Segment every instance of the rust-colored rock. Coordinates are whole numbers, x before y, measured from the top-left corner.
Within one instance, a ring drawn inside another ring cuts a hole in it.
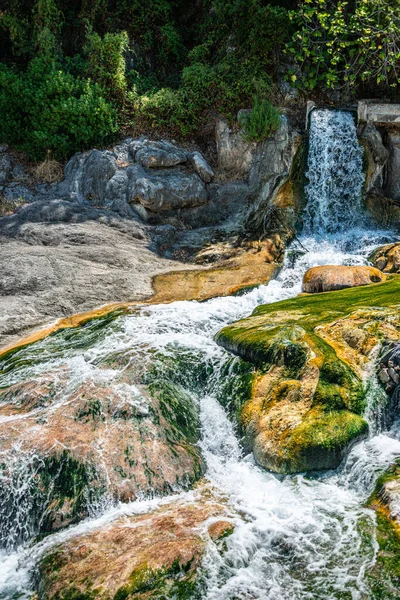
[[[303,292],[310,293],[316,293],[325,292],[360,286],[367,285],[384,281],[386,278],[382,272],[376,268],[367,266],[338,266],[329,265],[323,266],[313,267],[306,272],[303,279]]]
[[[186,589],[188,599],[191,585],[195,587],[196,573],[207,545],[214,538],[208,531],[222,523],[217,539],[233,530],[232,524],[226,520],[228,516],[227,506],[213,496],[213,491],[201,486],[191,500],[182,499],[160,507],[147,514],[119,518],[107,526],[73,538],[55,549],[42,560],[39,571],[40,597],[46,599],[61,597],[84,597],[89,590],[102,600],[110,600],[114,598],[145,598],[162,597],[177,597],[181,587]],[[209,520],[219,519],[209,526]]]

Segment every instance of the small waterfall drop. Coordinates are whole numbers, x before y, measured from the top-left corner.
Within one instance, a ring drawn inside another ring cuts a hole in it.
[[[361,206],[362,187],[364,182],[363,168],[363,150],[358,141],[355,123],[351,112],[317,109],[312,111],[310,118],[310,130],[307,178],[309,183],[306,187],[307,204],[304,214],[304,225],[305,233],[319,236],[327,233],[333,234],[355,226],[360,223],[362,211]]]

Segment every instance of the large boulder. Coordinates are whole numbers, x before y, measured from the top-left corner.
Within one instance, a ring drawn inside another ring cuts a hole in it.
[[[156,376],[143,375],[144,364],[151,363],[151,357],[144,352],[133,358],[119,376],[106,380],[102,375],[105,369],[119,366],[127,358],[123,354],[108,355],[97,363],[97,368],[78,373],[68,358],[58,363],[57,371],[26,379],[2,389],[0,396],[0,414],[5,417],[0,424],[0,448],[3,458],[0,468],[2,502],[14,503],[15,481],[19,476],[27,495],[22,492],[17,501],[24,503],[24,514],[19,517],[9,512],[0,514],[0,544],[12,545],[39,533],[47,533],[87,516],[93,503],[107,502],[111,499],[127,502],[143,495],[173,493],[177,488],[188,487],[203,475],[204,466],[197,443],[200,429],[198,407],[181,386]],[[74,334],[85,344],[88,338],[94,339],[117,315],[112,313],[87,324],[85,328],[66,333],[61,331],[44,343],[60,357],[67,348],[69,335]],[[4,359],[10,369],[33,349],[24,346]],[[16,419],[19,427],[9,426]]]
[[[97,150],[93,150],[88,157],[84,165],[82,175],[82,194],[84,199],[97,206],[103,206],[108,182],[115,175],[117,168],[114,155],[110,152],[104,152]]]
[[[394,131],[387,134],[387,142],[389,153],[389,157],[387,167],[385,193],[388,197],[395,200],[400,200],[400,134]]]
[[[386,273],[400,273],[400,243],[393,243],[377,248],[371,255],[369,259],[374,265],[378,269]]]
[[[188,158],[186,152],[172,144],[166,141],[158,142],[151,142],[146,140],[146,141],[135,145],[131,144],[131,152],[134,152],[134,158],[139,164],[146,168],[152,169],[169,168],[186,163]]]
[[[207,203],[208,199],[206,187],[197,174],[190,174],[173,170],[159,174],[154,174],[144,173],[136,179],[130,198],[130,202],[134,204],[138,203],[146,209],[154,213],[165,211],[190,207],[191,208]]]
[[[211,549],[218,554],[223,552],[225,538],[233,532],[234,527],[222,502],[214,498],[212,490],[204,486],[193,494],[192,501],[177,500],[154,508],[147,513],[120,517],[107,525],[74,537],[51,549],[42,559],[39,566],[37,577],[39,595],[43,600],[53,598],[87,598],[98,597],[104,600],[120,600],[131,598],[146,600],[159,598],[194,599],[203,597],[197,583],[198,571],[207,548]]]
[[[384,339],[398,342],[400,338],[400,320],[396,299],[400,289],[400,279],[396,276],[382,285],[347,289],[324,294],[306,295],[258,307],[251,316],[222,329],[217,335],[217,343],[254,365],[257,369],[249,399],[240,410],[240,423],[248,448],[252,449],[257,463],[266,468],[281,473],[288,473],[336,468],[355,442],[368,435],[368,424],[362,416],[365,409],[364,380],[371,371],[370,363],[374,349]]]
[[[256,146],[252,159],[249,175],[249,186],[250,190],[248,215],[246,221],[246,228],[262,233],[266,230],[280,231],[287,234],[293,231],[303,203],[303,194],[304,185],[303,176],[305,167],[304,148],[300,134],[291,126],[287,117],[282,114],[280,127],[274,135]]]
[[[310,293],[316,293],[325,292],[366,285],[373,283],[377,283],[385,280],[385,275],[379,270],[373,267],[367,266],[337,266],[328,265],[310,268],[304,275],[302,288],[303,292]]]

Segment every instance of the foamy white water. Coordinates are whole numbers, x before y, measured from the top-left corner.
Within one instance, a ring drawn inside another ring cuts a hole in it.
[[[250,314],[256,306],[295,296],[300,292],[303,274],[309,267],[326,264],[365,264],[369,252],[380,243],[393,239],[392,233],[362,227],[343,232],[343,221],[338,217],[333,227],[324,227],[327,206],[341,201],[335,186],[325,186],[319,215],[317,203],[306,217],[306,234],[300,239],[307,252],[294,244],[277,279],[242,296],[218,298],[205,302],[180,302],[142,308],[131,315],[120,317],[106,328],[104,334],[82,343],[84,332],[55,352],[53,339],[44,340],[24,351],[31,361],[23,360],[1,376],[0,386],[61,368],[68,373],[68,386],[72,391],[84,380],[116,382],[120,371],[103,367],[107,357],[121,352],[145,370],[150,352],[152,364],[156,358],[184,353],[194,356],[196,361],[210,366],[210,375],[206,384],[198,385],[189,371],[183,383],[199,404],[202,429],[201,448],[207,464],[206,476],[227,499],[236,515],[234,533],[226,539],[226,552],[222,555],[210,544],[204,563],[205,600],[261,599],[266,600],[335,599],[350,598],[354,600],[371,598],[365,574],[374,561],[377,548],[375,537],[364,532],[374,527],[374,513],[362,507],[379,474],[400,455],[400,432],[396,424],[389,433],[380,432],[378,427],[370,439],[355,446],[339,470],[310,478],[303,475],[277,477],[258,467],[250,455],[243,455],[234,425],[217,400],[223,380],[222,369],[231,359],[227,352],[215,344],[213,337],[224,325]],[[105,505],[96,507],[92,518],[66,530],[48,537],[38,544],[23,543],[17,550],[0,555],[0,598],[11,600],[16,593],[29,597],[31,572],[40,557],[51,547],[71,537],[100,527],[123,514],[138,514],[152,509],[160,502],[182,502],[194,500],[190,491],[163,500],[141,501],[119,506]],[[335,113],[335,124],[315,111],[313,119],[319,123],[314,135],[321,134],[326,144],[343,122]],[[136,388],[120,390],[140,406],[142,400]],[[346,212],[353,206],[354,218],[360,214],[358,199],[346,198]],[[356,151],[346,159],[355,161],[349,172],[358,172],[358,155]],[[345,115],[347,131],[353,144],[354,127]],[[321,224],[316,236],[310,235],[316,223]],[[313,170],[315,154],[310,157],[309,170]],[[23,511],[29,512],[29,505],[22,504]],[[349,137],[344,136],[340,144],[345,144]]]

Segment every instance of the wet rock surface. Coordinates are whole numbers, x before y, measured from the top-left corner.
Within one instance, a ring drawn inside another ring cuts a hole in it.
[[[18,512],[14,516],[2,510],[0,517],[0,546],[11,545],[22,542],[37,534],[47,534],[88,516],[97,506],[134,500],[138,497],[168,494],[192,486],[204,472],[203,460],[196,445],[199,439],[199,415],[197,405],[182,387],[158,374],[151,353],[144,350],[140,355],[129,356],[129,352],[112,354],[96,361],[96,366],[88,367],[81,361],[58,360],[53,372],[42,373],[2,387],[0,398],[0,505],[14,504]],[[56,358],[67,351],[70,337],[80,336],[79,345],[85,347],[92,341],[102,337],[119,312],[90,322],[81,330],[61,332],[31,348],[23,348],[2,359],[0,366],[3,375],[24,360],[26,364],[51,354]],[[24,481],[30,492],[21,505],[18,494],[18,480]]]
[[[400,324],[397,307],[397,297],[399,282],[397,278],[378,287],[371,286],[326,293],[321,295],[302,296],[273,305],[258,306],[252,316],[223,329],[215,338],[222,346],[254,364],[258,369],[251,397],[241,411],[240,422],[249,447],[253,450],[256,461],[263,467],[281,473],[336,468],[354,443],[367,435],[368,425],[362,417],[364,406],[363,378],[375,348],[383,341],[399,342]]]
[[[133,515],[120,518],[98,530],[74,537],[53,550],[41,560],[38,576],[38,589],[41,598],[47,598],[88,597],[92,594],[104,600],[131,598],[147,599],[154,598],[189,598],[193,600],[202,598],[201,583],[198,579],[200,566],[208,543],[222,551],[220,541],[233,531],[232,521],[227,520],[229,513],[223,502],[213,495],[212,490],[203,485],[194,493],[192,498],[178,500],[170,504],[162,504],[144,515]]]

